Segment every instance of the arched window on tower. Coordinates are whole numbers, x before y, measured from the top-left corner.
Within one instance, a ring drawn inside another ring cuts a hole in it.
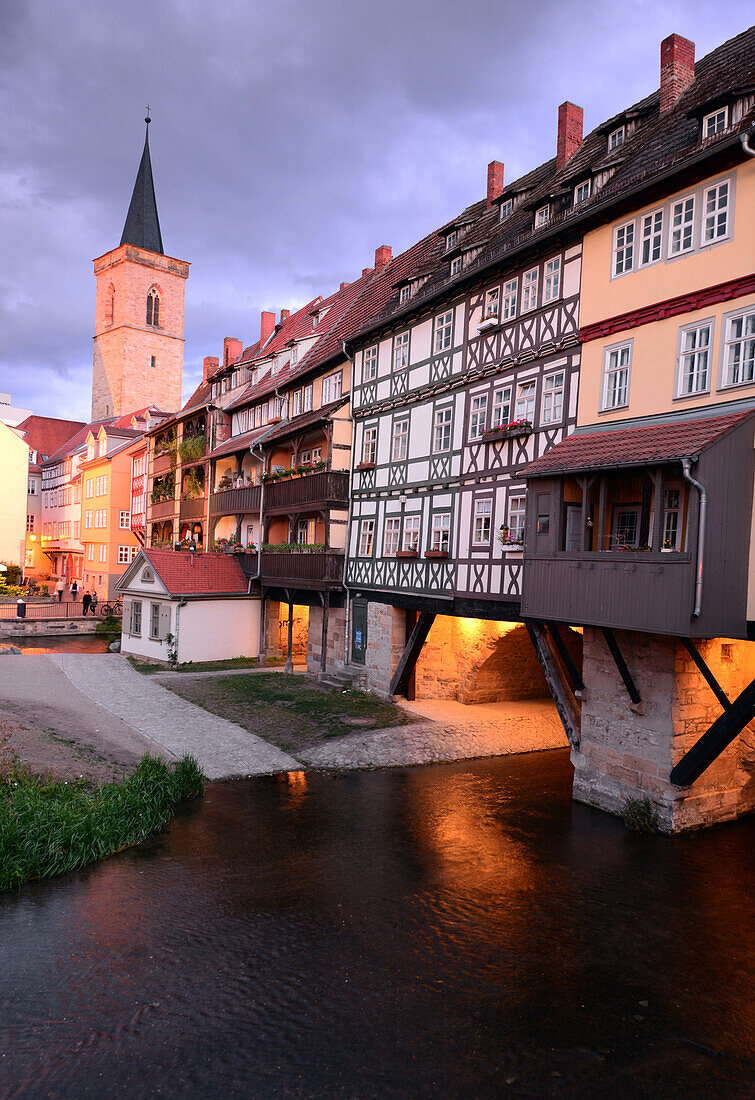
[[[105,305],[105,325],[111,325],[114,323],[115,292],[115,288],[111,284],[108,290]]]
[[[147,325],[155,326],[159,326],[159,317],[160,301],[156,290],[152,289],[147,296],[146,319]]]

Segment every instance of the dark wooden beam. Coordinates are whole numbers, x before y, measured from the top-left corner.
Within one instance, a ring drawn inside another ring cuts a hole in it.
[[[571,748],[577,750],[580,744],[580,717],[573,697],[562,680],[561,673],[551,649],[542,623],[528,619],[525,624],[555,704]]]
[[[584,682],[571,657],[555,622],[550,621],[546,624],[552,637],[560,657],[565,667],[571,681],[573,689],[580,691],[584,690]]]
[[[695,782],[755,716],[755,680],[753,680],[719,717],[675,766],[670,773],[670,781],[677,786],[688,786]]]
[[[435,619],[435,614],[427,611],[422,611],[404,649],[390,684],[390,695],[403,695],[407,690],[410,678],[422,648]]]
[[[620,674],[632,703],[638,705],[641,701],[641,697],[627,666],[612,630],[606,627],[601,627],[602,632],[615,663]]]
[[[707,664],[697,648],[690,639],[681,639],[689,654],[719,702],[725,711],[731,707],[731,702],[726,694],[721,687]]]

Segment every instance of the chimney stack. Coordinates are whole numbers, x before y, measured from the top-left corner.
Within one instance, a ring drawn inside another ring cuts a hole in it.
[[[560,171],[581,146],[583,138],[583,109],[567,100],[558,107],[558,124],[556,170]]]
[[[219,362],[218,357],[206,356],[203,361],[203,383],[206,383],[218,368]]]
[[[382,245],[375,250],[375,261],[374,266],[376,272],[379,272],[389,264],[392,258],[392,246]]]
[[[663,114],[672,108],[690,83],[695,79],[695,47],[694,43],[676,34],[672,34],[662,41],[660,55],[660,113]]]
[[[504,163],[496,161],[491,161],[488,166],[487,175],[487,197],[486,208],[489,209],[493,204],[494,200],[500,196],[503,190],[504,184]]]
[[[274,331],[276,323],[275,316],[273,312],[262,311],[261,316],[260,347],[264,346]]]
[[[290,311],[287,309],[281,309],[280,322],[282,323],[288,319],[290,315]]]
[[[235,361],[243,352],[243,345],[238,339],[227,337],[224,340],[223,362],[225,367]]]

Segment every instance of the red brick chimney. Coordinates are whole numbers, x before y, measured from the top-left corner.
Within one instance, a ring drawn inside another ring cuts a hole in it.
[[[271,312],[263,311],[261,315],[260,346],[262,347],[267,341],[274,331],[276,323],[275,317],[275,313]]]
[[[660,113],[663,114],[674,106],[680,96],[694,79],[695,73],[695,47],[694,43],[676,34],[672,34],[662,41],[660,51]]]
[[[280,322],[282,323],[288,319],[290,315],[290,311],[287,309],[281,309]]]
[[[223,362],[225,367],[232,363],[242,354],[243,348],[242,342],[235,338],[225,337],[224,342]]]
[[[504,163],[496,161],[491,161],[488,166],[487,173],[487,197],[486,208],[490,208],[495,200],[500,196],[503,190],[504,182]]]
[[[556,165],[557,171],[561,170],[581,146],[583,138],[583,109],[567,100],[558,107],[558,128]]]
[[[361,273],[363,277],[372,273],[373,269],[368,267],[362,269],[362,273]]]
[[[218,367],[219,361],[217,357],[208,356],[203,359],[203,383],[207,382],[209,378],[215,371]]]
[[[392,258],[392,246],[382,245],[375,250],[375,271],[379,272],[389,264]]]

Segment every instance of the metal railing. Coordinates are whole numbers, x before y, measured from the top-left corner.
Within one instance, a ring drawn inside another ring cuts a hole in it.
[[[70,619],[81,618],[83,614],[81,598],[75,601],[67,600],[60,603],[56,600],[36,603],[32,602],[26,602],[26,609],[24,618],[28,620],[53,619]],[[24,621],[17,616],[17,603],[0,605],[0,620],[15,620]]]

